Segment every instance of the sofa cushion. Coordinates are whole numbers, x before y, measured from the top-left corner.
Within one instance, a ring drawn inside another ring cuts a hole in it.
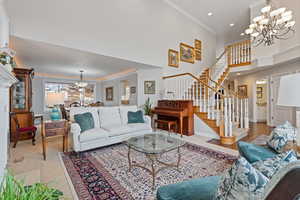
[[[133,124],[129,124],[126,126],[130,128],[132,132],[142,131],[143,130],[147,130],[151,131],[152,129],[150,125],[145,123],[131,123]]]
[[[160,187],[157,191],[157,200],[214,200],[214,198],[220,178],[219,176],[208,176],[210,177],[199,178],[181,182],[176,184],[172,184]]]
[[[216,200],[236,200],[257,199],[261,199],[266,184],[268,183],[269,179],[260,172],[253,167],[244,157],[240,157],[227,172],[221,177],[218,188],[216,194]]]
[[[128,119],[128,124],[137,123],[144,123],[143,114],[144,113],[140,110],[135,112],[128,111],[128,115],[127,113]]]
[[[114,126],[107,126],[102,128],[106,130],[107,130],[109,135],[109,137],[117,136],[126,134],[132,132],[132,129],[129,127],[125,125],[126,126],[121,125],[123,126],[116,126],[112,125]]]
[[[123,125],[127,125],[128,121],[128,113],[129,111],[134,112],[138,111],[138,107],[136,106],[120,106],[120,112],[122,123]]]
[[[80,142],[85,142],[94,140],[102,138],[105,139],[103,138],[107,138],[109,137],[109,133],[105,130],[101,128],[93,128],[95,129],[91,129],[83,132],[79,135],[79,138]]]
[[[268,146],[274,150],[279,153],[283,152],[284,150],[285,145],[287,145],[288,141],[292,141],[296,140],[296,129],[287,121],[282,125],[277,126],[273,131],[272,131],[270,139],[267,143]]]
[[[95,128],[100,128],[100,123],[99,119],[98,108],[88,107],[71,107],[70,112],[70,120],[73,121],[74,121],[74,115],[78,114],[82,114],[88,112],[90,112],[92,115],[94,120],[94,124]]]
[[[99,107],[99,111],[100,123],[101,127],[105,127],[118,126],[118,127],[122,125],[121,120],[119,107],[101,107],[100,109]]]
[[[91,113],[90,112],[86,112],[88,113],[78,114],[74,115],[74,119],[76,123],[78,123],[81,129],[81,133],[88,130],[93,129],[95,127],[93,117]]]
[[[248,162],[252,163],[257,161],[264,160],[274,157],[278,154],[267,147],[260,146],[253,144],[241,141],[237,144],[240,155],[246,158]]]
[[[274,174],[279,170],[284,167],[289,163],[292,162],[297,161],[297,157],[296,153],[292,150],[290,150],[290,151],[279,154],[276,156],[272,158],[267,159],[262,161],[258,161],[252,164],[252,166],[258,170],[270,179],[271,179]]]

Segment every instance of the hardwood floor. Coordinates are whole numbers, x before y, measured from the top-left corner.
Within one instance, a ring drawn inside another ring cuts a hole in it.
[[[241,141],[250,142],[254,140],[256,138],[261,135],[270,135],[270,134],[273,129],[274,128],[266,125],[268,124],[264,123],[261,123],[262,122],[258,123],[250,123],[249,128],[250,128],[248,136],[245,137],[241,139]],[[231,145],[222,145],[219,140],[214,139],[207,142],[214,144],[215,144],[228,148],[235,149],[236,151],[237,147],[237,143],[235,143]]]

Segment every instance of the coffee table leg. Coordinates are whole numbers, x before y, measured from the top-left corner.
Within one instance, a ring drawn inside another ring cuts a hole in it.
[[[181,158],[181,155],[180,148],[179,146],[177,152],[178,154],[177,167],[178,172],[179,170],[179,166]]]
[[[154,189],[155,187],[155,177],[156,179],[155,174],[156,176],[155,168],[155,164],[156,156],[154,155],[148,155],[148,159],[149,158],[151,162],[151,166],[152,172],[151,170],[152,180],[153,178],[152,185]]]
[[[128,156],[129,168],[129,172],[130,172],[132,167],[131,164],[131,160],[130,155],[131,149],[132,148],[128,147]]]

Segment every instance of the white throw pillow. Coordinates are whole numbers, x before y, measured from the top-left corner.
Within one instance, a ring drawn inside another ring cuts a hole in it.
[[[101,107],[100,109],[99,107],[99,111],[100,123],[101,127],[105,128],[106,127],[117,126],[121,126],[122,124],[121,122],[120,111],[119,107]]]

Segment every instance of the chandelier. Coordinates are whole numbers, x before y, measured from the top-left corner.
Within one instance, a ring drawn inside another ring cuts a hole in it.
[[[83,72],[85,71],[81,70],[80,73],[80,81],[75,83],[75,85],[79,88],[83,88],[87,87],[88,83],[83,81]]]
[[[267,46],[274,44],[275,39],[287,39],[296,31],[293,29],[295,22],[293,19],[292,11],[288,10],[284,7],[276,9],[271,5],[270,0],[267,0],[267,5],[261,9],[261,15],[253,18],[253,23],[249,25],[249,29],[246,29],[245,33],[251,36],[254,46],[258,46],[263,43]]]

